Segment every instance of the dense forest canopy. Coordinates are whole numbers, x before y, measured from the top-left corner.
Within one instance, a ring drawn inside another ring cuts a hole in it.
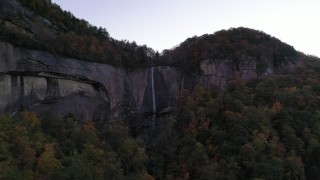
[[[60,120],[49,114],[45,114],[39,117],[34,113],[25,111],[20,116],[14,119],[2,115],[0,118],[0,179],[81,179],[85,180],[108,179],[148,179],[149,176],[146,171],[145,166],[148,159],[144,149],[128,134],[128,129],[119,124],[110,124],[103,132],[99,132],[93,123],[79,124],[71,115]]]
[[[217,91],[199,87],[190,94],[186,92],[181,93],[176,116],[170,118],[175,124],[174,129],[165,131],[170,133],[156,149],[155,155],[161,155],[158,159],[166,159],[169,166],[175,164],[175,171],[163,171],[177,178],[205,179],[319,179],[320,164],[318,159],[319,155],[320,130],[319,107],[320,103],[319,94],[320,67],[319,59],[310,60],[295,73],[277,75],[273,77],[263,77],[244,83],[236,79],[230,83],[227,91],[220,95]],[[158,173],[160,168],[157,164],[153,170],[157,177],[162,177]]]
[[[232,63],[238,66],[240,61],[246,59],[256,59],[258,68],[264,68],[265,64],[264,59],[273,59],[275,67],[286,60],[293,60],[300,54],[291,46],[282,42],[278,39],[263,32],[243,27],[238,28],[232,28],[228,30],[223,30],[216,32],[213,34],[206,34],[198,37],[196,36],[189,38],[173,49],[168,50],[164,50],[159,62],[161,64],[173,65],[179,67],[186,72],[193,72],[199,70],[199,65],[200,61],[208,59],[221,59],[228,60]]]
[[[0,40],[5,41],[28,48],[44,50],[75,58],[102,63],[107,63],[119,66],[123,66],[132,68],[137,67],[146,66],[150,60],[155,56],[155,52],[150,48],[144,45],[140,46],[134,42],[130,42],[126,40],[119,41],[111,38],[105,28],[97,27],[92,25],[85,20],[76,18],[71,12],[64,11],[57,5],[48,0],[17,0],[24,6],[22,9],[12,1],[2,1],[0,5]]]

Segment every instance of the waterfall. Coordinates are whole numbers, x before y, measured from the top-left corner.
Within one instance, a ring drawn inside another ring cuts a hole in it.
[[[152,100],[153,104],[152,102],[153,108],[153,114],[155,117],[156,111],[156,105],[155,92],[154,77],[154,67],[151,67],[151,82],[152,96]]]
[[[145,131],[145,142],[147,151],[150,145],[153,134],[155,129],[156,111],[157,111],[156,106],[156,101],[155,88],[154,71],[154,67],[151,67],[151,70],[149,71],[150,79],[151,93],[152,99],[151,97],[152,103],[152,116],[150,116],[146,118]]]
[[[155,127],[155,123],[156,111],[156,104],[155,91],[154,76],[154,67],[151,67],[151,82],[152,98],[152,111],[153,109],[152,122],[153,128]]]
[[[14,117],[17,113],[17,111],[13,112],[10,116],[10,118]]]

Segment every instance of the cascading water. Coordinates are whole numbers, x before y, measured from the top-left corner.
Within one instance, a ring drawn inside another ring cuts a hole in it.
[[[150,83],[151,88],[152,104],[152,114],[151,118],[150,116],[146,118],[145,131],[145,143],[147,147],[148,150],[150,143],[150,142],[153,135],[154,129],[155,131],[155,127],[156,111],[157,111],[156,106],[156,99],[155,86],[154,71],[154,67],[151,67],[150,74],[150,79],[151,85]]]
[[[156,109],[156,105],[155,92],[154,77],[154,67],[151,67],[151,84],[152,88],[151,86],[152,92],[152,100],[153,104],[152,102],[153,107],[152,122],[153,128],[155,127],[155,123]]]

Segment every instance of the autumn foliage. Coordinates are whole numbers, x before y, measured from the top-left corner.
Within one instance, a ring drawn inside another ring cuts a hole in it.
[[[320,152],[319,142],[320,112],[318,108],[320,103],[318,87],[320,64],[318,60],[310,58],[304,67],[291,74],[282,74],[271,77],[262,77],[246,83],[234,83],[226,92],[219,94],[209,89],[198,87],[193,91],[182,91],[180,96],[176,115],[169,118],[175,125],[172,129],[171,139],[164,138],[155,148],[158,159],[167,159],[163,172],[155,168],[149,171],[154,177],[172,179],[319,179],[320,165],[317,158]]]
[[[44,114],[39,117],[34,112],[24,111],[21,116],[14,119],[7,116],[0,116],[0,179],[99,179],[154,179],[146,171],[146,163],[148,159],[143,148],[128,134],[128,129],[120,125],[116,125],[111,128],[107,129],[102,133],[97,130],[94,123],[79,124],[71,116],[60,119],[48,114]]]
[[[56,4],[46,0],[18,0],[27,10],[31,10],[34,14],[31,18],[27,16],[21,11],[0,11],[0,40],[8,42],[23,47],[51,52],[70,57],[93,62],[105,63],[132,68],[142,67],[147,66],[156,53],[153,50],[144,45],[140,46],[134,42],[130,42],[126,40],[117,40],[110,37],[109,34],[105,28],[93,26],[85,20],[76,18],[71,12],[64,11]]]
[[[186,40],[175,47],[171,49],[162,51],[162,55],[158,61],[159,64],[165,64],[175,66],[188,73],[194,73],[199,71],[200,61],[208,59],[222,59],[237,71],[238,71],[242,60],[252,60],[257,61],[257,67],[258,73],[263,70],[268,65],[268,61],[272,60],[275,64],[272,64],[276,67],[285,61],[294,61],[299,54],[293,47],[263,32],[243,27],[232,28],[231,29],[218,31],[213,34],[205,34],[201,36],[195,36]]]

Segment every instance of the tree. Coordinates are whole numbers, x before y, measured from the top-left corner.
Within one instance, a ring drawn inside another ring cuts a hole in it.
[[[285,178],[292,179],[305,179],[305,173],[304,168],[305,168],[301,157],[294,155],[296,154],[291,154],[286,158],[284,162]]]
[[[65,157],[62,164],[63,164],[64,168],[61,174],[62,178],[65,179],[71,179],[88,180],[92,180],[97,179],[95,175],[96,175],[96,170],[94,165],[83,156],[80,154],[76,152],[71,156]]]
[[[119,148],[119,150],[118,150],[120,158],[124,167],[124,171],[127,175],[128,174],[131,172],[142,172],[144,168],[144,164],[147,162],[148,158],[145,153],[144,149],[143,149],[136,144],[133,139],[129,139],[129,138],[125,140]]]
[[[53,179],[58,178],[57,175],[63,168],[62,164],[61,164],[60,160],[56,159],[55,156],[55,149],[54,144],[47,144],[45,145],[45,149],[44,151],[37,160],[37,166],[36,171],[38,172],[41,179]]]
[[[272,107],[272,111],[273,113],[277,113],[280,112],[283,108],[282,104],[278,101],[275,103],[274,104]]]

